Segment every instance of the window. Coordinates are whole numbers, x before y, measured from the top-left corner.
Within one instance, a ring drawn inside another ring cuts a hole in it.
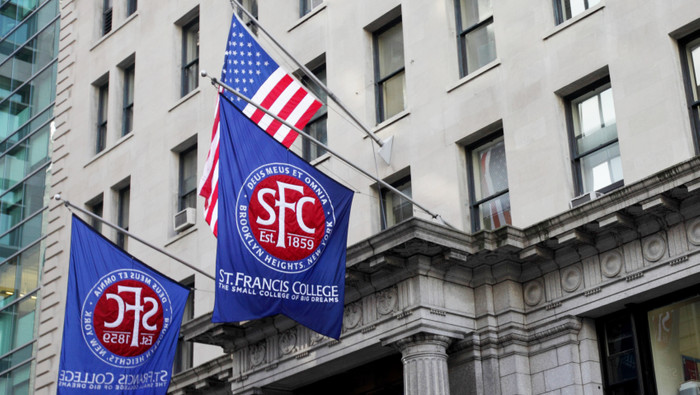
[[[600,3],[600,0],[555,0],[555,9],[557,24],[562,23],[582,13],[588,9]]]
[[[402,23],[399,19],[374,34],[375,68],[377,107],[377,122],[380,123],[405,109],[405,72],[403,46]]]
[[[128,185],[118,190],[118,196],[117,225],[125,230],[129,230],[130,187],[129,185]],[[120,232],[118,232],[117,239],[117,245],[123,249],[127,250],[127,236]]]
[[[108,83],[105,83],[98,87],[98,110],[96,148],[96,154],[104,150],[106,146],[107,130],[108,108],[108,99],[109,87]]]
[[[470,211],[473,231],[486,230],[493,230],[503,226],[511,224],[510,204],[505,149],[503,137],[499,137],[483,140],[472,147],[467,149],[469,161]]]
[[[136,12],[137,8],[137,0],[126,0],[127,10],[127,16],[129,16]]]
[[[304,129],[307,133],[322,143],[327,144],[327,106],[324,104],[314,115]],[[307,139],[303,139],[302,146],[302,157],[309,162],[323,155],[327,150],[311,142]],[[304,77],[301,82],[323,103],[327,101],[327,93],[320,88],[308,77]],[[323,83],[326,84],[327,78],[325,64],[313,70],[313,74]]]
[[[189,208],[196,208],[197,184],[197,152],[196,145],[187,149],[179,154],[179,177],[178,208],[179,211]]]
[[[103,218],[103,207],[104,207],[102,195],[99,196],[87,204],[89,211],[98,216]],[[96,219],[92,218],[91,217],[91,221],[90,225],[100,234],[102,230],[102,222]]]
[[[382,219],[382,229],[385,229],[412,217],[413,215],[413,208],[412,203],[402,196],[384,187],[381,191]],[[410,177],[406,177],[391,185],[397,190],[408,197],[412,197],[411,190],[411,182]]]
[[[108,34],[112,29],[112,0],[103,0],[103,4],[102,27],[102,35]]]
[[[315,8],[324,2],[322,1],[324,0],[300,0],[300,16],[303,16],[309,13]]]
[[[568,113],[572,146],[572,155],[577,194],[596,192],[605,193],[622,185],[623,181],[622,168],[616,126],[616,119],[611,86],[609,79],[599,84],[585,89],[570,96],[568,100]]]
[[[469,74],[494,60],[496,56],[495,40],[493,26],[493,14],[491,0],[456,0],[456,9],[460,64],[460,76],[463,77]]]
[[[133,129],[134,93],[135,66],[132,65],[124,69],[124,81],[123,104],[122,136],[130,133]]]
[[[683,70],[687,87],[688,104],[690,113],[692,118],[691,123],[695,133],[694,137],[696,146],[696,152],[700,151],[700,34],[696,34],[689,39],[680,42],[682,61],[683,59]]]
[[[237,8],[237,14],[240,20],[245,23],[248,28],[253,35],[257,35],[257,27],[245,13],[239,8]],[[257,19],[258,17],[258,9],[257,0],[240,0],[240,2],[245,9]]]
[[[185,340],[181,334],[176,347],[176,354],[174,359],[173,374],[179,373],[192,367],[193,365],[193,343]],[[191,288],[185,307],[183,311],[182,324],[184,324],[194,318],[194,278],[190,278],[182,282],[183,286]]]
[[[199,19],[197,18],[183,27],[182,74],[182,83],[181,96],[184,96],[198,87],[199,59]]]

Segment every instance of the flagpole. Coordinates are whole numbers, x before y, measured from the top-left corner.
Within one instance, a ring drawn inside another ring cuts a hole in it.
[[[260,105],[254,102],[228,85],[209,75],[204,69],[200,71],[201,76],[209,78],[212,84],[222,87],[244,101],[262,111],[284,125],[305,137],[317,145],[323,148],[328,152],[366,176],[374,180],[383,187],[395,193],[403,198],[429,215],[434,219],[438,219],[444,224],[454,229],[458,229],[448,223],[438,214],[432,212],[405,194],[394,187],[356,165],[304,131],[301,130]]]
[[[156,246],[146,241],[124,229],[105,220],[101,217],[78,206],[74,205],[67,200],[62,200],[61,195],[57,194],[52,198],[57,201],[62,201],[65,206],[70,209],[74,209],[93,218],[118,231],[165,255],[169,257],[212,280],[216,281],[216,278],[183,260]]]
[[[290,59],[294,62],[296,66],[300,68],[304,73],[308,77],[319,87],[358,125],[361,129],[381,147],[384,147],[385,143],[381,140],[352,113],[329,89],[326,85],[317,78],[306,66],[302,64],[283,47],[267,30],[263,28],[254,16],[241,4],[239,0],[230,0],[235,3],[239,8],[289,59]]]

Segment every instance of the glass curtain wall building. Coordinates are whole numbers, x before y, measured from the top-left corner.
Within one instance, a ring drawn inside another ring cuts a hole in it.
[[[44,214],[47,204],[45,197],[45,184],[50,161],[49,157],[50,127],[55,99],[59,29],[59,0],[0,0],[0,394],[24,394],[32,392],[37,320],[35,314],[37,308],[44,251],[43,244]]]

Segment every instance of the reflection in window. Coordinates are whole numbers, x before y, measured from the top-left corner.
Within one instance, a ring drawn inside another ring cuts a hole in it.
[[[690,41],[681,42],[682,50],[684,55],[683,60],[683,69],[687,87],[688,97],[688,107],[690,111],[692,119],[692,126],[695,132],[696,152],[700,149],[700,58],[700,38],[697,33]]]
[[[618,186],[623,180],[621,160],[617,135],[616,119],[611,86],[609,83],[573,98],[570,103],[570,108],[572,119],[574,140],[573,144],[575,169],[579,179],[579,193],[586,193],[596,191],[606,192],[611,189]]]
[[[588,9],[600,3],[600,0],[555,0],[555,9],[557,16],[557,23],[561,23],[578,15],[582,13]]]
[[[181,97],[198,87],[199,75],[199,20],[198,18],[183,27],[182,68],[182,82]]]
[[[405,109],[405,73],[403,43],[402,22],[398,20],[374,34],[377,107],[377,122],[380,123]]]
[[[484,230],[492,230],[512,223],[509,195],[505,148],[502,136],[484,143],[480,143],[469,149],[470,165],[470,179],[471,191],[470,205],[473,231]]]
[[[97,120],[96,143],[96,153],[103,151],[106,147],[108,111],[108,106],[109,86],[107,82],[98,88],[98,107]]]
[[[324,144],[327,144],[327,113],[328,109],[326,104],[327,98],[326,92],[321,89],[308,77],[304,77],[301,82],[324,104],[314,115],[305,127],[305,131],[317,140]],[[309,162],[319,157],[325,153],[325,149],[311,142],[305,138],[302,143],[302,157]],[[313,74],[325,85],[327,81],[326,72],[326,67],[324,65],[313,70]]]
[[[122,137],[123,136],[129,133],[133,130],[134,94],[134,82],[135,66],[133,65],[125,69],[123,73],[124,82],[123,103]]]
[[[309,13],[316,7],[323,3],[323,0],[300,0],[300,16],[303,16]]]
[[[390,227],[412,217],[413,215],[413,208],[412,203],[402,196],[388,189],[382,189],[381,197],[381,201],[383,212],[385,218],[382,218],[382,229]],[[411,180],[407,177],[395,183],[391,184],[394,188],[406,196],[412,197],[411,184]]]
[[[179,162],[179,195],[178,212],[187,208],[196,208],[197,184],[197,149],[196,145],[180,153]]]
[[[493,14],[491,0],[456,0],[456,9],[460,59],[460,73],[462,77],[467,75],[496,59],[496,55],[495,40],[493,28]]]
[[[130,186],[126,186],[119,190],[118,195],[118,204],[117,221],[117,225],[127,231],[129,230],[129,222],[130,200]],[[117,245],[121,248],[125,250],[127,249],[127,237],[123,232],[118,232],[117,237]]]
[[[112,29],[112,0],[103,0],[102,32],[102,36],[108,34]]]

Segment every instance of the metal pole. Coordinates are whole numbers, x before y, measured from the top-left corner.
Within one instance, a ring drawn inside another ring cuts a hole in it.
[[[456,228],[449,224],[437,214],[435,214],[389,184],[359,167],[307,133],[290,124],[285,120],[279,117],[267,109],[256,103],[237,91],[214,77],[209,76],[205,70],[201,70],[201,75],[210,79],[212,84],[222,87],[244,101],[269,115],[286,126],[295,131],[324,149],[342,161],[366,176],[374,180],[383,187],[392,191],[405,199],[415,206],[422,210],[433,218],[439,218],[446,225],[456,229]]]
[[[361,122],[327,87],[327,86],[320,81],[307,67],[302,64],[294,57],[268,32],[264,29],[253,15],[241,4],[239,0],[232,0],[239,8],[289,59],[290,59],[294,62],[296,66],[319,87],[369,136],[373,140],[381,147],[385,146],[383,141],[382,141]]]
[[[183,260],[156,246],[146,241],[124,229],[107,221],[100,217],[84,209],[74,205],[67,200],[62,200],[60,194],[56,194],[53,198],[58,201],[62,201],[65,206],[79,211],[82,213],[87,215],[94,219],[99,221],[112,228],[130,237],[155,250],[171,258],[197,272],[216,282],[216,278]]]

